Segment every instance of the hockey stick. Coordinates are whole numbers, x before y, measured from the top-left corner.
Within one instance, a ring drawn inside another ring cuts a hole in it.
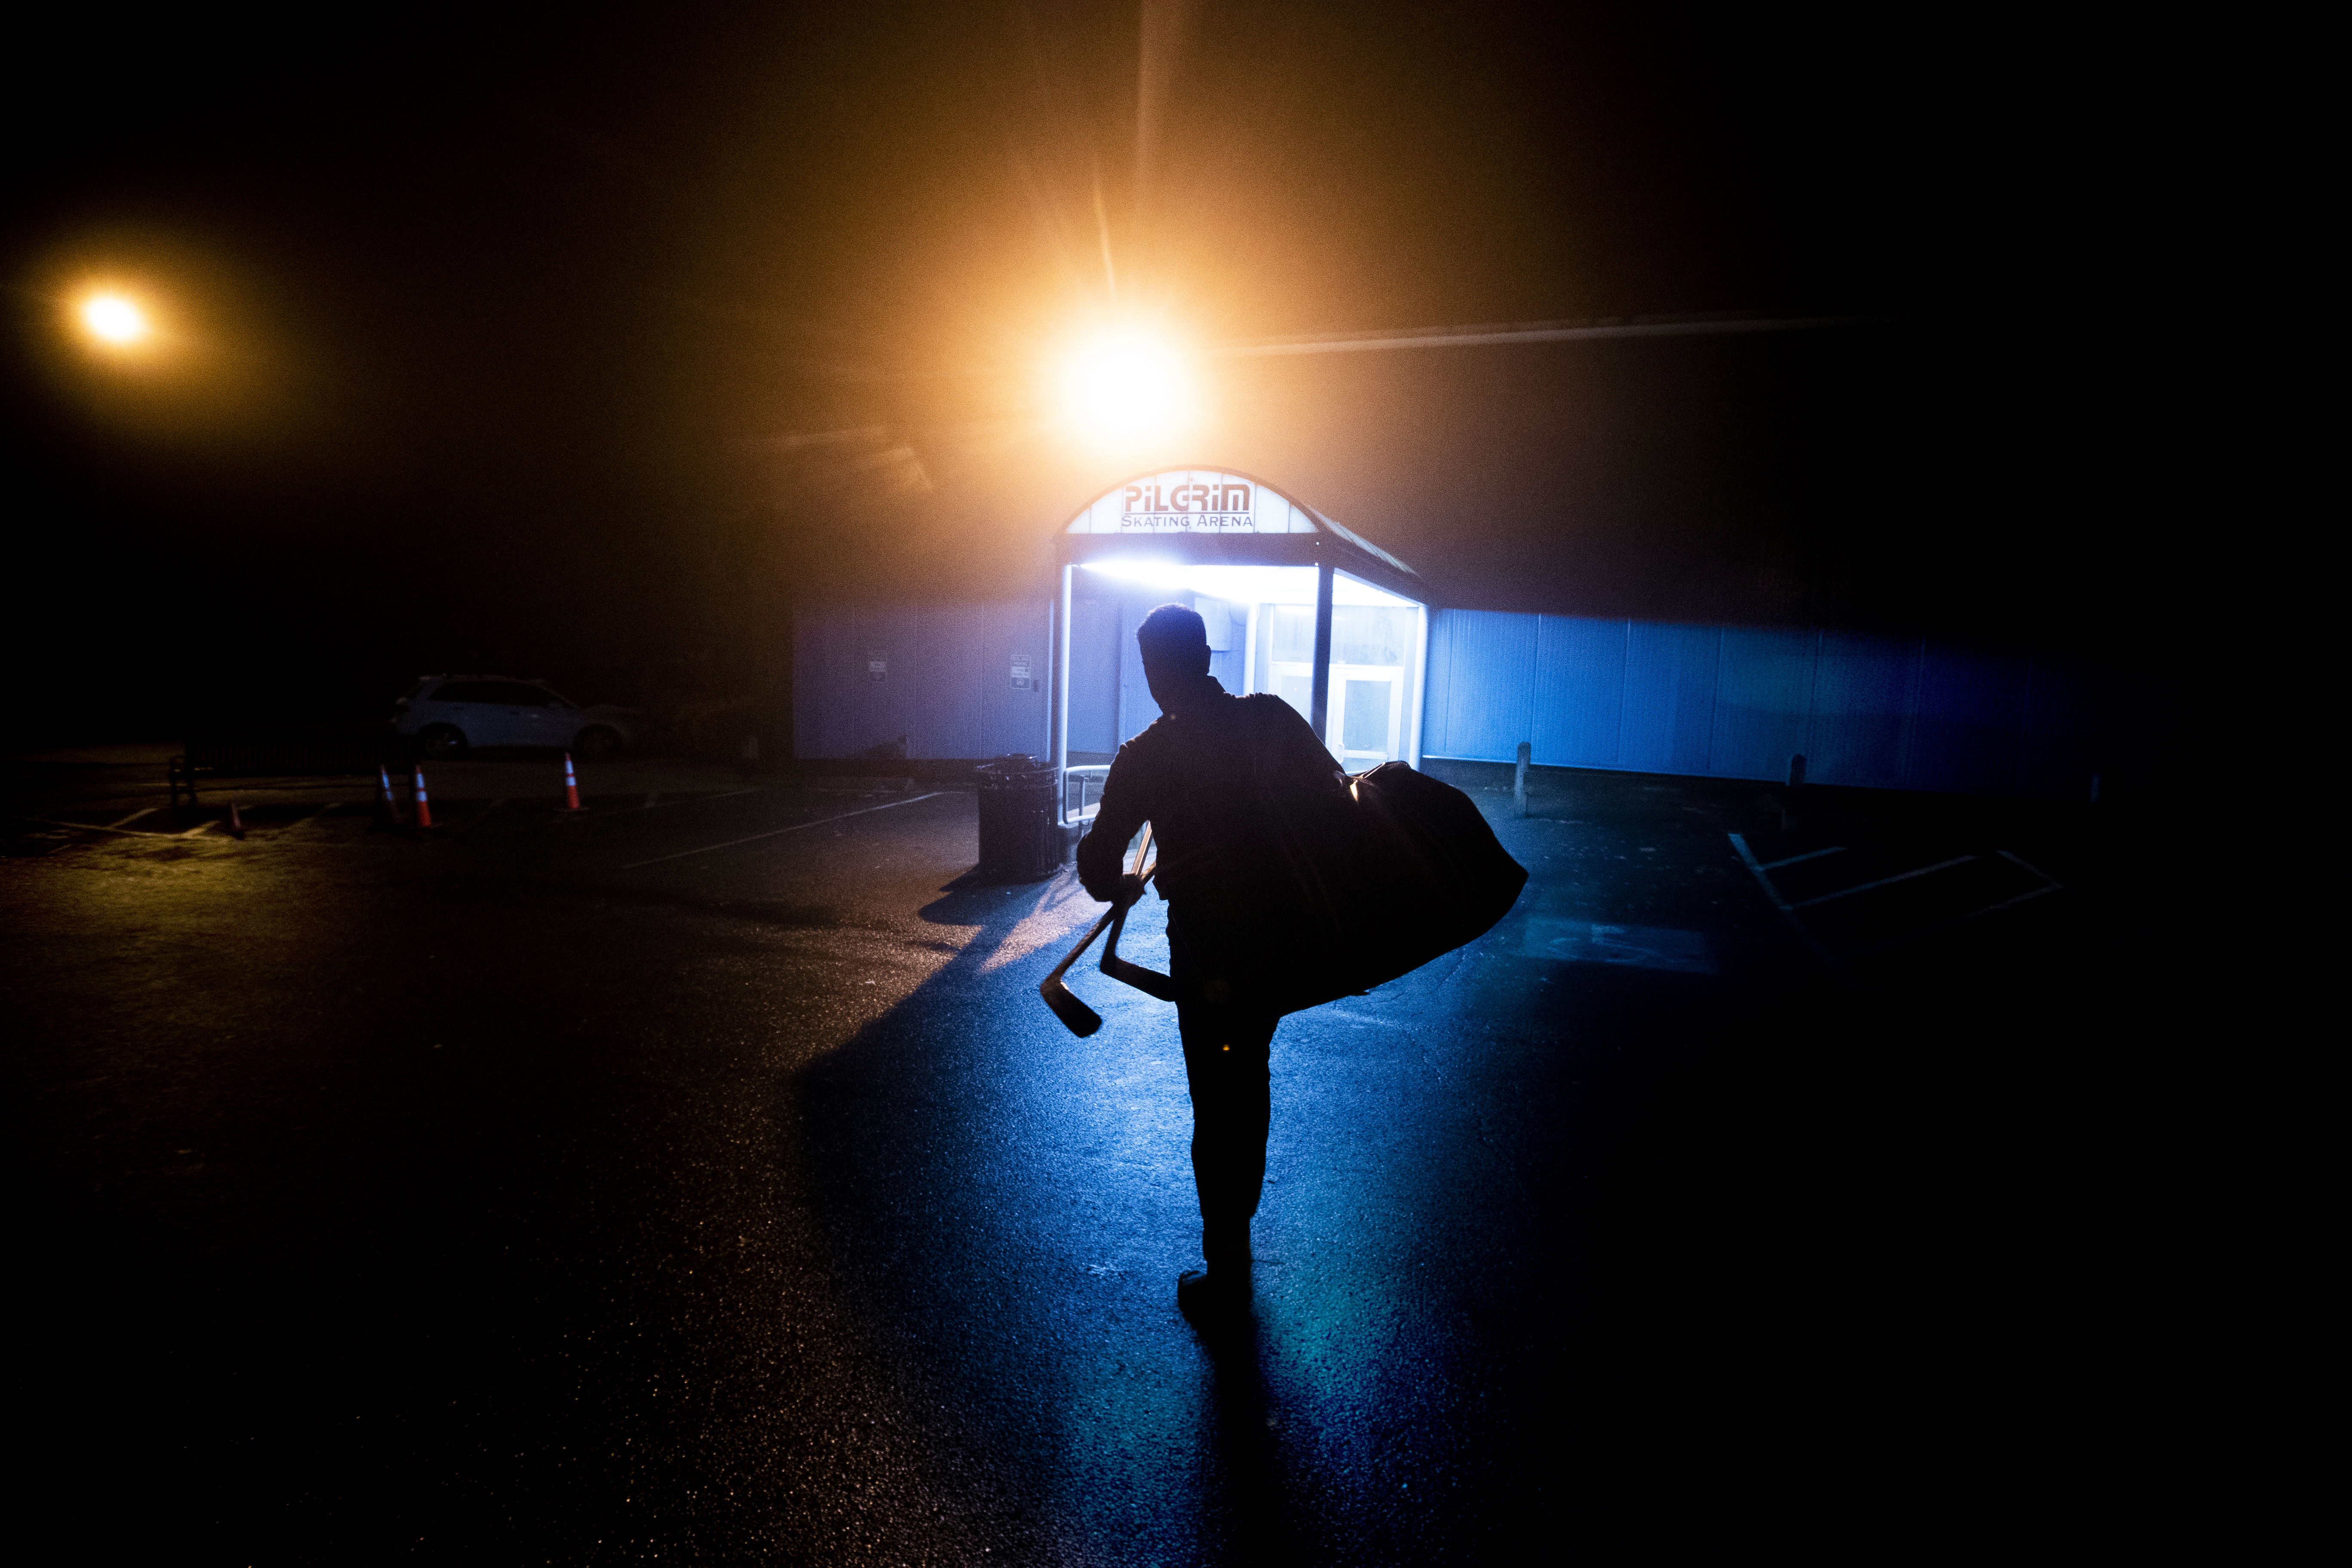
[[[1099,964],[1100,971],[1110,977],[1139,989],[1160,1000],[1173,1003],[1176,999],[1175,988],[1170,977],[1142,967],[1118,956],[1117,946],[1130,904],[1116,908],[1113,912],[1109,937]]]
[[[1085,937],[1039,985],[1040,997],[1071,1032],[1083,1038],[1098,1031],[1104,1022],[1098,1014],[1066,987],[1063,977],[1106,929],[1122,922],[1132,901],[1116,903],[1099,918]],[[1151,835],[1147,827],[1143,842],[1138,848],[1134,872],[1147,885],[1158,869],[1156,861],[1149,872],[1143,871],[1143,858],[1149,848]]]

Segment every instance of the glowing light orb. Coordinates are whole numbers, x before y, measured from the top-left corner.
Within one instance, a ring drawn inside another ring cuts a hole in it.
[[[136,303],[119,295],[100,294],[89,299],[81,305],[80,315],[84,325],[92,335],[109,344],[128,345],[144,339],[151,330],[147,318]]]
[[[1138,331],[1109,334],[1086,346],[1066,363],[1062,376],[1064,413],[1076,427],[1098,438],[1116,440],[1142,439],[1171,433],[1183,424],[1190,413],[1191,388],[1183,360],[1162,342]]]

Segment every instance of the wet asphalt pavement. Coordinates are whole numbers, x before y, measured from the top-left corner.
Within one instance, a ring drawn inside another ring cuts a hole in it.
[[[137,770],[17,764],[0,886],[13,1173],[24,1232],[13,1405],[41,1442],[19,1485],[92,1510],[89,1539],[168,1542],[181,1560],[1131,1563],[1520,1562],[1728,1537],[1865,1547],[1886,1512],[1951,1513],[1980,1471],[1958,1437],[2014,1393],[2019,1345],[2074,1331],[2041,1307],[2081,1265],[2045,1219],[2050,1122],[2077,1109],[2067,1043],[2084,1038],[2109,956],[2103,903],[2110,851],[2086,811],[1555,771],[1516,817],[1504,769],[1455,766],[1533,879],[1517,911],[1482,941],[1374,994],[1286,1019],[1275,1039],[1275,1123],[1250,1329],[1207,1343],[1174,1310],[1175,1275],[1199,1259],[1173,1010],[1081,968],[1072,984],[1108,1020],[1092,1039],[1070,1037],[1035,998],[1034,985],[1099,909],[1070,883],[980,884],[971,793],[819,789],[635,763],[586,773],[589,813],[559,819],[539,761],[469,763],[436,781],[436,837],[373,832],[352,784],[249,790],[247,839],[145,815]],[[1164,968],[1163,907],[1150,900],[1121,951]]]

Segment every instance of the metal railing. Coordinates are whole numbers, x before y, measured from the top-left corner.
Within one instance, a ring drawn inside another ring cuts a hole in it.
[[[1064,768],[1062,783],[1062,818],[1065,823],[1073,823],[1087,819],[1089,813],[1088,789],[1091,785],[1095,803],[1098,805],[1102,786],[1109,771],[1109,763],[1068,765]],[[1071,806],[1071,786],[1074,781],[1077,785],[1078,805],[1075,812]]]

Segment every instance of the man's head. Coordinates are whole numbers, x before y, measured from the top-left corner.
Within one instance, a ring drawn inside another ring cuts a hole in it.
[[[1192,607],[1171,603],[1160,605],[1148,614],[1135,634],[1147,670],[1156,666],[1177,676],[1206,674],[1211,658],[1203,618]]]
[[[1136,631],[1148,685],[1156,702],[1164,710],[1173,710],[1206,689],[1199,684],[1209,669],[1210,653],[1203,619],[1194,609],[1172,602],[1152,609]]]

